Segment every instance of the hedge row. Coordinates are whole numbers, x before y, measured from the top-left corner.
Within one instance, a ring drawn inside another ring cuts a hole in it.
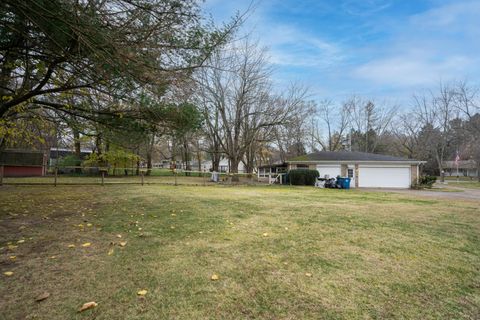
[[[317,170],[301,169],[293,169],[295,170],[290,170],[288,174],[288,179],[292,185],[315,185],[316,178],[320,177],[319,176],[319,172]]]

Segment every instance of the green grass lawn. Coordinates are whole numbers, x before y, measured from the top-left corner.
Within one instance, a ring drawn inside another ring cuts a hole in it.
[[[424,199],[415,196],[355,190],[329,190],[306,187],[266,186],[170,186],[166,185],[52,186],[0,186],[0,319],[356,319],[477,319],[480,312],[480,202]],[[82,303],[96,300],[98,307],[77,314]],[[40,303],[34,299],[44,291],[50,293],[50,297]],[[146,296],[138,296],[137,291],[147,289]],[[210,280],[213,274],[218,275],[219,280]]]

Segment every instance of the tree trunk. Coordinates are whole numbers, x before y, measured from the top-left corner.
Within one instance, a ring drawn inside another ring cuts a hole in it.
[[[232,175],[231,180],[233,182],[237,182],[239,181],[238,170],[238,166],[240,162],[240,160],[238,159],[230,159],[229,161],[230,163],[229,170]]]
[[[75,155],[77,159],[74,165],[78,167],[81,166],[81,151],[80,134],[78,130],[74,129],[73,128],[74,147],[75,151]],[[81,168],[75,168],[75,173],[81,173]]]

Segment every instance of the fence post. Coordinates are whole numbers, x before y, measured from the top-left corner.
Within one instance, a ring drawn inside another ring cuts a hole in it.
[[[177,185],[177,172],[175,168],[174,170],[175,184],[176,187]]]
[[[0,186],[4,185],[3,184],[4,169],[4,165],[1,165],[0,168]]]
[[[104,186],[104,178],[105,172],[103,169],[101,172],[101,185]]]
[[[140,171],[141,175],[141,184],[143,187],[144,183],[144,172],[142,171]]]
[[[205,171],[205,169],[202,173],[203,178],[203,182],[204,186],[206,186],[206,182]]]
[[[54,185],[56,188],[57,184],[57,179],[58,171],[58,167],[55,167],[54,174]]]

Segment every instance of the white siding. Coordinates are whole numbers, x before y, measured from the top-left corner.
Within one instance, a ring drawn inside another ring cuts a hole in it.
[[[319,171],[320,177],[320,178],[324,178],[326,174],[327,175],[331,178],[335,178],[340,175],[341,175],[341,166],[339,165],[328,165],[324,164],[326,165],[317,165],[317,171]]]
[[[365,166],[359,165],[359,176],[358,181],[360,187],[387,188],[409,188],[411,184],[411,176],[410,166]]]

